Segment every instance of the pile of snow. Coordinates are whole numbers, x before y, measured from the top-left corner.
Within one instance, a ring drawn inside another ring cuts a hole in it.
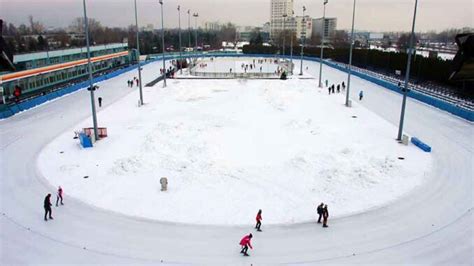
[[[315,80],[168,80],[168,88],[162,89],[160,84],[144,90],[146,105],[137,108],[137,94],[133,93],[98,113],[99,124],[108,128],[108,137],[96,143],[93,149],[82,149],[72,137],[75,129],[90,126],[90,118],[61,135],[43,150],[38,161],[39,170],[55,186],[62,185],[66,196],[73,196],[93,205],[129,215],[174,222],[223,225],[252,224],[258,209],[262,209],[264,222],[268,224],[304,222],[314,220],[317,203],[328,203],[331,217],[346,215],[383,205],[400,197],[421,183],[425,174],[430,168],[431,156],[412,146],[399,145],[394,139],[397,128],[358,104],[349,109],[343,106],[344,98],[342,94],[328,95],[325,89],[316,89]],[[168,177],[168,192],[160,192],[160,177]],[[101,86],[118,86],[111,79]]]

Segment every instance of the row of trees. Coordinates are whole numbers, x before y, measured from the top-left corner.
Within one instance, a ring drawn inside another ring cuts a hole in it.
[[[84,30],[84,22],[83,18],[75,18],[68,27],[63,29],[46,30],[46,28],[41,22],[35,21],[31,15],[29,18],[30,24],[22,24],[18,27],[10,23],[3,23],[3,36],[5,40],[5,50],[11,54],[15,54],[58,49],[83,46],[85,45]],[[90,42],[95,45],[128,41],[129,47],[136,48],[136,28],[133,24],[126,28],[112,27],[103,26],[100,22],[90,17],[89,22]],[[206,44],[214,48],[220,48],[222,41],[236,41],[237,33],[235,25],[229,23],[222,26],[220,30],[216,31],[205,31],[201,29],[198,30],[198,45]],[[161,30],[140,31],[140,40],[141,52],[144,54],[155,53],[162,50],[161,43]],[[166,48],[172,48],[177,49],[179,46],[179,38],[178,29],[169,29],[164,32]],[[186,47],[190,45],[194,48],[195,42],[195,34],[194,30],[182,29],[182,46]]]

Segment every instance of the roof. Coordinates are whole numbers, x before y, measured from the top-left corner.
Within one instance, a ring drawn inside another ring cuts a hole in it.
[[[65,49],[61,50],[57,50],[46,52],[40,52],[24,54],[14,55],[13,62],[15,64],[28,61],[42,59],[50,57],[56,57],[69,55],[83,53],[87,52],[87,47],[81,47],[79,48]],[[91,52],[104,50],[108,49],[119,48],[128,48],[128,43],[114,43],[112,44],[100,45],[94,46],[90,46],[90,50]]]

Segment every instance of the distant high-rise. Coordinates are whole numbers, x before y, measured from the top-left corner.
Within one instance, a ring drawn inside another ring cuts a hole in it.
[[[336,31],[337,25],[337,18],[329,18],[325,17],[325,23],[323,23],[323,18],[313,19],[313,22],[312,35],[316,36],[317,35],[322,36],[323,31],[324,32],[324,36],[325,42],[331,42],[334,35]]]
[[[295,17],[296,25],[296,38],[300,40],[303,35],[306,39],[310,39],[312,35],[312,23],[313,21],[310,16],[306,15],[305,17],[301,16],[297,16]]]
[[[293,13],[293,0],[271,0],[271,9],[270,24],[271,28],[270,37],[274,38],[282,31],[284,27],[283,22],[284,24],[284,19],[283,15],[287,15],[285,28],[288,29],[293,24],[289,21]]]

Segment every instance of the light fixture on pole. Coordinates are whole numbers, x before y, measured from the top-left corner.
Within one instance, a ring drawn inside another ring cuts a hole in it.
[[[300,70],[300,74],[298,75],[303,75],[303,63],[304,49],[306,33],[306,25],[305,14],[306,8],[307,7],[303,6],[303,13],[302,24],[301,41],[301,55]]]
[[[177,9],[178,11],[178,16],[179,24],[178,22],[179,28],[179,64],[177,64],[180,68],[180,72],[182,75],[182,54],[181,33],[181,27],[180,10],[180,6],[179,4]]]
[[[405,76],[402,105],[400,119],[398,134],[397,138],[398,142],[402,140],[402,137],[404,121],[406,102],[407,95],[408,93],[409,77],[410,73],[411,61],[412,54],[414,51],[413,45],[414,41],[415,33],[415,27],[417,8],[417,0],[415,0],[415,5],[413,18],[411,34],[409,44],[408,56],[407,65]]]
[[[163,70],[163,88],[167,87],[166,86],[166,72],[165,55],[165,51],[164,32],[164,26],[163,7],[163,0],[159,0],[159,1],[161,8],[161,24],[162,28],[161,32],[162,38],[162,52]]]
[[[294,11],[292,11],[292,15],[290,21],[291,21],[290,28],[290,60],[292,66],[293,64],[293,42],[294,24]],[[293,66],[291,69],[291,73],[293,73]]]
[[[137,60],[138,64],[137,65],[139,78],[138,83],[139,81],[139,89],[140,105],[143,105],[144,103],[143,99],[142,84],[141,67],[140,58],[140,54],[139,35],[138,19],[137,8],[137,4],[136,0],[134,0],[135,10],[136,31],[136,47],[137,45],[136,52]]]
[[[199,14],[198,13],[194,13],[193,16],[195,19],[195,51],[197,51],[198,47],[198,40],[197,25],[197,19],[199,16]]]
[[[84,18],[86,40],[87,52],[88,65],[89,79],[89,88],[91,101],[92,115],[93,118],[94,136],[97,141],[99,139],[97,121],[95,104],[95,100],[94,93],[95,87],[93,83],[93,76],[91,60],[90,48],[89,37],[89,30],[87,14],[86,7],[86,2],[87,1],[83,0],[83,4]]]
[[[348,74],[347,86],[346,97],[345,105],[348,107],[349,107],[349,98],[350,88],[351,74],[352,58],[353,54],[354,34],[354,30],[355,14],[356,0],[354,0],[353,3],[353,7],[352,26],[350,44],[350,53],[349,57]]]
[[[284,14],[282,15],[283,19],[283,40],[282,55],[283,60],[285,56],[285,48],[286,26],[286,20],[287,14]]]
[[[322,28],[321,45],[320,62],[319,81],[319,87],[321,88],[323,87],[322,78],[322,67],[323,59],[325,34],[326,22],[325,15],[326,5],[328,2],[328,0],[323,0],[323,17]]]

